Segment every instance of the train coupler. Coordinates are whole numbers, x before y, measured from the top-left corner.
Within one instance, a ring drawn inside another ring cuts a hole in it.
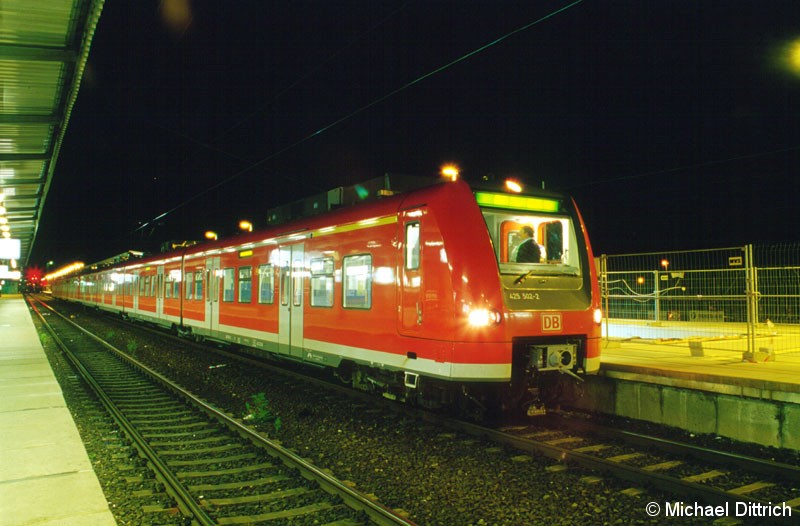
[[[539,416],[543,416],[547,413],[545,404],[539,396],[540,390],[537,386],[533,388],[528,388],[527,390],[531,398],[527,405],[525,412],[527,417]]]
[[[547,412],[545,405],[541,401],[537,401],[530,404],[526,411],[526,416],[530,417],[541,416],[546,416]]]
[[[575,379],[580,382],[584,382],[584,379],[571,370],[566,368],[560,368],[557,370],[563,374],[567,374]]]

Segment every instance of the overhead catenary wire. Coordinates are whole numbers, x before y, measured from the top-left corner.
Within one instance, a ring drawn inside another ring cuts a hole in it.
[[[800,145],[773,150],[746,154],[719,159],[715,159],[698,163],[667,168],[635,174],[626,175],[604,179],[589,181],[579,184],[562,187],[561,190],[566,191],[570,191],[578,188],[623,181],[628,181],[672,173],[724,164],[737,161],[747,160],[796,151],[800,151]]]
[[[251,162],[252,161],[241,156],[233,154],[211,143],[212,141],[216,143],[220,141],[236,129],[256,116],[262,113],[285,95],[290,92],[304,81],[310,78],[324,67],[367,36],[373,33],[407,7],[411,0],[409,0],[397,8],[340,48],[331,53],[323,60],[307,70],[280,90],[265,103],[258,108],[246,114],[218,134],[210,141],[203,141],[181,132],[161,126],[158,127],[194,143],[200,147],[194,152],[196,153],[203,149],[210,150],[230,157],[237,160]],[[186,157],[181,162],[187,162]],[[191,158],[194,154],[188,154]]]
[[[473,50],[468,52],[445,64],[417,77],[397,88],[365,104],[288,145],[275,151],[244,168],[193,195],[169,209],[138,226],[133,232],[140,231],[209,193],[235,180],[254,169],[315,138],[371,108],[416,85],[499,44],[517,34],[525,31],[554,17],[580,4],[584,0],[577,0],[552,11],[537,19],[507,33]]]

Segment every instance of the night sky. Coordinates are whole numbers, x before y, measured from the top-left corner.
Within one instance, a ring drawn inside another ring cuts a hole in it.
[[[796,1],[586,1],[573,4],[561,1],[363,1],[173,0],[106,3],[92,46],[89,63],[61,151],[30,263],[95,261],[129,249],[152,250],[165,240],[200,239],[207,228],[230,236],[242,217],[264,226],[267,208],[319,192],[390,173],[436,176],[442,163],[456,162],[467,181],[493,174],[572,193],[583,213],[597,255],[800,241],[796,209],[800,156],[800,77],[781,64],[790,41],[800,38],[800,7]]]

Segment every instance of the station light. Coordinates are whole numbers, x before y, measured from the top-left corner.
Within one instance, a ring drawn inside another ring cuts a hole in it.
[[[661,265],[664,269],[665,271],[668,270],[669,262],[666,258],[661,260]]]
[[[216,232],[212,231],[207,231],[204,233],[204,237],[209,240],[217,240],[218,236]]]
[[[796,77],[800,77],[800,38],[795,38],[781,44],[773,53],[773,63],[778,69]]]
[[[642,276],[638,276],[640,277],[637,277],[637,284],[641,285],[644,284],[645,280],[646,279]]]
[[[250,221],[246,220],[241,220],[239,223],[239,228],[244,231],[251,232],[253,231],[253,225]]]

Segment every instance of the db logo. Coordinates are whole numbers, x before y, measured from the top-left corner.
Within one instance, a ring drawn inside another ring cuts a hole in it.
[[[542,314],[542,331],[562,331],[562,318],[560,313],[556,314]]]

